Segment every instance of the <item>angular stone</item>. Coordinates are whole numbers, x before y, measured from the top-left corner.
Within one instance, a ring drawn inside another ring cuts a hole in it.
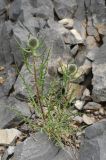
[[[95,119],[96,118],[92,117],[87,116],[89,115],[83,114],[82,119],[83,117],[83,122],[88,125],[92,125],[91,124],[95,123]]]
[[[105,65],[106,61],[106,56],[105,52],[106,50],[106,46],[105,44],[101,46],[99,51],[97,52],[95,56],[95,60],[93,64],[93,78],[92,82],[93,86],[93,99],[98,102],[103,101],[101,102],[106,101],[106,63]]]
[[[9,42],[10,36],[10,34],[12,27],[8,22],[4,22],[6,23],[0,24],[0,65],[12,64],[11,63],[13,62],[13,58],[11,53],[10,40]]]
[[[106,150],[105,152],[106,144],[106,121],[105,119],[92,125],[85,129],[85,140],[84,138],[82,145],[81,143],[80,152],[79,160],[92,160],[92,157],[95,160],[105,160],[106,158]]]
[[[85,103],[84,101],[77,100],[75,103],[75,105],[76,109],[81,110],[82,110]]]
[[[15,82],[17,74],[16,75],[16,71],[15,67],[11,66],[12,65],[9,65],[5,66],[4,70],[0,72],[0,76],[2,76],[4,80],[4,82],[5,83],[1,84],[0,89],[0,98],[2,98],[4,96],[8,96]]]
[[[65,0],[67,1],[61,0],[55,0],[53,1],[54,5],[55,11],[59,18],[59,19],[68,18],[72,18],[72,17],[75,12],[77,8],[77,5],[76,0]]]
[[[52,1],[51,0],[47,0],[41,1],[43,0],[37,0],[36,2],[36,6],[37,8],[32,11],[34,11],[33,14],[35,17],[39,17],[44,19],[47,20],[50,18],[54,18],[54,14],[53,11],[54,7]]]
[[[64,151],[57,147],[50,141],[46,135],[42,133],[43,134],[39,133],[35,133],[37,134],[33,135],[25,140],[25,141],[21,143],[16,146],[14,155],[13,159],[17,160],[21,159],[19,160],[27,160],[25,159],[30,160],[74,160],[73,153],[72,151],[68,152],[68,150],[66,151]]]
[[[0,145],[9,145],[14,141],[12,140],[16,140],[15,139],[20,137],[21,133],[20,131],[14,128],[10,129],[0,129]]]
[[[95,38],[92,36],[88,36],[86,40],[87,47],[88,49],[92,49],[98,46],[97,45]]]
[[[13,98],[11,98],[8,100],[7,101],[7,97],[6,99],[2,99],[2,101],[0,98],[0,128],[4,128],[8,127],[15,126],[20,123],[20,120],[21,122],[23,116],[27,116],[29,117],[31,116],[30,111],[27,104],[25,102],[21,102]]]
[[[21,12],[21,0],[17,0],[19,1],[15,0],[10,4],[9,11],[9,19],[13,21],[16,21],[18,18]]]
[[[99,52],[99,48],[97,47],[92,49],[87,53],[86,57],[92,61],[96,60],[95,59],[95,55],[96,57],[97,52]]]
[[[86,110],[99,110],[101,108],[101,104],[100,104],[93,102],[88,102],[83,108]]]

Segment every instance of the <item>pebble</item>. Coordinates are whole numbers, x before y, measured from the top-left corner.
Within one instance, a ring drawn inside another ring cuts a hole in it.
[[[76,109],[81,110],[82,110],[85,103],[85,101],[83,101],[77,100],[75,103],[75,105]]]
[[[90,125],[94,123],[95,123],[95,118],[93,117],[89,117],[88,115],[84,114],[82,118],[83,118],[83,122],[88,125]]]
[[[14,128],[10,129],[0,129],[0,145],[10,145],[16,138],[21,136],[21,132],[18,130]]]
[[[102,106],[99,110],[99,112],[101,115],[105,115],[104,107],[103,109]]]
[[[81,124],[83,121],[82,117],[78,116],[76,116],[76,118],[75,116],[73,120]]]
[[[101,108],[101,104],[99,104],[95,102],[88,102],[83,108],[86,110],[99,110]]]

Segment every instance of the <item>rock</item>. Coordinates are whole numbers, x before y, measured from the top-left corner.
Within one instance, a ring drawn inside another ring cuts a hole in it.
[[[74,29],[70,30],[70,31],[75,38],[77,43],[83,43],[83,40],[80,34],[79,32],[78,34],[78,31]]]
[[[105,120],[101,120],[101,121],[94,124],[90,126],[85,129],[85,138],[82,143],[80,149],[80,154],[79,159],[82,160],[91,160],[93,158],[95,160],[105,160],[106,158],[106,154],[105,150],[106,146],[106,120],[104,119]]]
[[[21,136],[21,132],[18,130],[14,128],[10,129],[0,129],[0,145],[9,145],[17,138]]]
[[[44,19],[47,20],[50,18],[54,18],[53,7],[52,1],[51,0],[49,1],[45,0],[47,1],[43,1],[43,4],[42,1],[41,0],[37,2],[36,7],[37,5],[36,11],[34,7],[33,15],[36,17],[39,17]]]
[[[14,0],[10,5],[9,10],[9,14],[8,12],[9,16],[9,19],[13,21],[16,21],[18,18],[21,12],[21,0],[16,1],[18,0]]]
[[[69,160],[74,160],[74,159],[71,152],[69,153],[60,149],[53,144],[48,138],[45,134],[41,133],[36,133],[36,135],[33,135],[25,140],[25,141],[21,143],[16,146],[14,155],[14,159],[19,160],[19,159],[22,160],[48,160],[46,159],[55,160],[59,159],[63,160],[66,160],[71,159]]]
[[[90,125],[94,123],[95,123],[95,118],[94,117],[90,117],[85,114],[84,114],[82,118],[83,118],[83,122],[88,125]]]
[[[15,148],[15,146],[9,146],[7,150],[5,152],[2,157],[2,160],[4,160],[8,159],[9,155],[11,157],[13,155]]]
[[[26,66],[27,65],[23,65],[22,70],[21,68],[20,75],[18,77],[14,86],[14,93],[13,93],[18,99],[27,100],[28,97],[33,96],[34,96],[34,79],[32,75],[28,70]],[[29,95],[29,91],[30,89],[30,93]],[[30,61],[29,64],[31,65]],[[24,77],[24,81],[23,79]],[[32,67],[31,68],[32,70]]]
[[[100,115],[105,115],[105,111],[103,107],[102,106],[99,110]]]
[[[76,109],[81,110],[82,110],[85,103],[84,101],[77,100],[75,103],[75,105]]]
[[[94,38],[95,38],[97,42],[100,42],[100,37],[98,31],[96,27],[94,27],[92,19],[92,17],[88,17],[87,28],[87,34],[90,36],[94,36]]]
[[[56,13],[59,18],[59,19],[68,18],[72,18],[77,8],[77,5],[76,0],[70,0],[72,1],[68,0],[66,0],[64,3],[64,0],[55,0],[53,1],[54,5],[54,8]]]
[[[103,44],[98,51],[95,56],[95,60],[92,66],[94,68],[92,69],[93,75],[93,81],[92,79],[93,90],[92,95],[93,93],[93,100],[97,102],[105,102],[106,100],[106,63],[105,65],[106,59],[106,53],[105,55],[106,45],[104,44]]]
[[[86,110],[99,110],[101,108],[101,104],[100,104],[93,102],[88,102],[83,108]]]
[[[92,36],[88,36],[86,40],[87,47],[88,49],[92,49],[98,46],[97,45],[95,38]]]
[[[11,111],[6,103],[6,100],[1,100],[0,98],[0,128],[4,128],[8,126],[10,126],[14,123],[12,122],[16,123],[17,122],[17,118],[15,114]]]
[[[85,43],[86,37],[87,36],[86,33],[86,23],[83,21],[79,21],[77,18],[76,20],[75,18],[73,27],[76,31],[77,29],[77,31],[80,35],[83,41],[83,43]]]
[[[0,98],[0,128],[4,128],[18,125],[22,119],[23,116],[27,116],[29,117],[31,116],[30,109],[28,107],[27,103],[19,101],[14,98],[10,98],[8,101],[6,97],[6,99],[2,99],[2,101]]]
[[[78,1],[80,0],[76,0],[77,2],[77,6],[78,6],[76,10],[75,14],[76,20],[77,18],[80,22],[81,21],[85,20],[85,1],[84,0]]]
[[[87,51],[85,45],[79,45],[79,48],[77,53],[75,57],[75,61],[78,66],[80,66],[84,64],[86,57]]]
[[[77,53],[79,49],[79,47],[80,46],[76,45],[71,49],[71,52],[72,56],[76,56]]]
[[[9,22],[5,22],[2,24],[0,24],[0,37],[3,37],[1,38],[0,39],[0,65],[12,64],[11,63],[13,62],[13,58],[11,53],[10,40],[9,42],[10,36],[10,34],[12,27]]]
[[[27,103],[23,101],[18,100],[15,98],[11,96],[10,96],[8,100],[8,105],[9,105],[11,110],[14,110],[12,112],[16,113],[14,112],[16,112],[17,117],[18,115],[17,114],[21,115],[19,116],[23,116],[30,117],[31,115],[30,108],[28,104],[29,103]]]
[[[61,20],[60,19],[59,23],[64,25],[64,27],[68,29],[72,29],[73,28],[74,20],[72,19],[65,18]]]
[[[0,98],[2,98],[4,96],[8,96],[9,95],[12,88],[15,82],[17,74],[16,75],[16,70],[14,66],[9,65],[5,66],[5,69],[0,72],[0,75],[4,76],[1,78],[3,78],[2,81],[3,82],[1,86],[0,87]]]
[[[83,100],[90,100],[91,99],[90,92],[90,91],[86,88],[83,93],[82,97],[80,98]]]
[[[82,117],[78,116],[76,116],[76,118],[75,116],[73,120],[80,124],[84,121],[83,120]]]
[[[74,77],[74,81],[73,82],[81,84],[79,83],[84,82],[85,78],[85,76],[86,76],[90,73],[92,66],[91,62],[90,61],[86,59],[83,65],[80,66],[77,71]]]
[[[95,59],[95,55],[96,57],[97,52],[99,52],[99,48],[97,47],[92,49],[87,53],[86,57],[92,61],[96,60]]]

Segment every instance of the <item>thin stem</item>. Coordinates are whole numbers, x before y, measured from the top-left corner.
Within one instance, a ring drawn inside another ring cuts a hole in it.
[[[33,64],[34,70],[34,74],[35,86],[37,94],[36,96],[37,96],[38,103],[41,109],[42,114],[44,121],[45,119],[45,114],[44,116],[43,106],[41,100],[40,91],[38,85],[37,75],[36,68],[35,57],[33,55],[33,62],[34,66]]]

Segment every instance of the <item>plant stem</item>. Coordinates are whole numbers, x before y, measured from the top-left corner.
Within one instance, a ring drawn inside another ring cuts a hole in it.
[[[33,62],[34,66],[33,64],[34,69],[33,67],[34,71],[34,75],[35,85],[36,90],[37,94],[36,92],[37,96],[36,94],[37,97],[37,100],[41,110],[43,118],[45,121],[45,117],[43,109],[43,105],[42,105],[40,92],[37,79],[37,75],[36,68],[35,57],[33,55]]]

